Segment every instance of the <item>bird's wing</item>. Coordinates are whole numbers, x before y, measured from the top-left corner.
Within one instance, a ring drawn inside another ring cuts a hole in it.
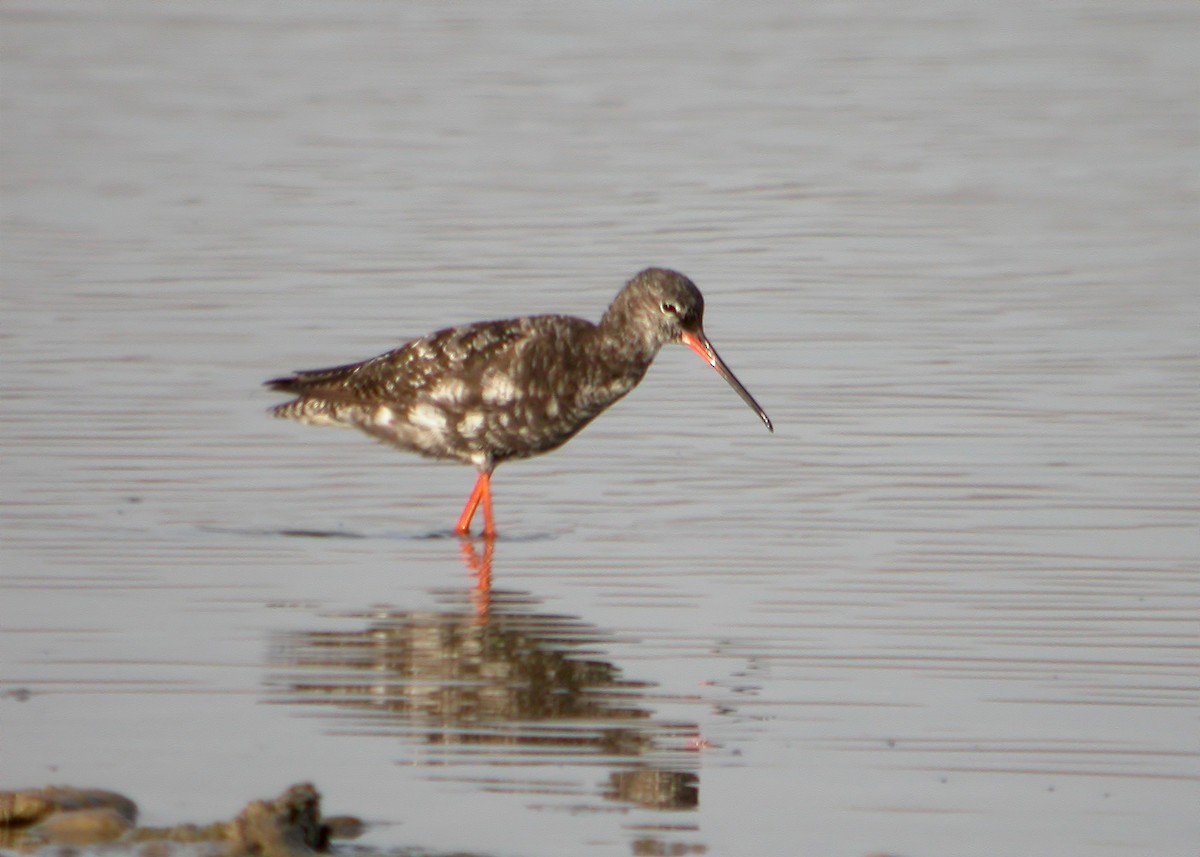
[[[302,397],[342,403],[405,401],[435,385],[448,375],[453,374],[468,383],[496,361],[498,354],[527,335],[529,323],[535,320],[526,318],[482,323],[444,329],[404,344],[398,348],[364,361],[327,368],[301,371],[267,381],[265,386]]]

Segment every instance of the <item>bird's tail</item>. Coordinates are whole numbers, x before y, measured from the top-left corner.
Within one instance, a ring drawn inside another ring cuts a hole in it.
[[[364,408],[359,404],[313,397],[300,397],[273,407],[270,412],[275,418],[288,419],[305,424],[348,428],[358,426],[362,421]]]
[[[298,371],[290,375],[278,377],[263,383],[272,390],[293,394],[298,397],[272,408],[271,412],[275,417],[294,420],[305,424],[345,427],[353,427],[361,424],[370,409],[355,392],[351,382],[366,364],[356,363],[322,369]]]

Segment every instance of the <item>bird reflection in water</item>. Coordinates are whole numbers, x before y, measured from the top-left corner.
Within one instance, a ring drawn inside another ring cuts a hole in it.
[[[463,538],[459,540],[461,554],[467,567],[475,577],[475,584],[471,591],[471,597],[478,621],[486,622],[490,611],[492,568],[495,546],[495,539],[483,539],[483,552],[481,556],[472,540]]]
[[[270,702],[300,706],[329,705],[340,733],[402,738],[423,746],[418,760],[433,766],[501,766],[506,790],[546,792],[545,780],[513,780],[513,772],[544,764],[568,771],[572,765],[609,768],[608,783],[596,792],[604,798],[657,809],[689,809],[698,803],[698,778],[694,772],[697,725],[655,720],[644,698],[649,685],[624,678],[619,668],[603,658],[602,647],[612,636],[572,616],[537,612],[540,601],[527,593],[490,588],[494,543],[486,539],[481,555],[469,541],[461,541],[463,557],[475,580],[472,588],[434,592],[439,606],[422,612],[382,606],[339,616],[360,623],[355,629],[284,632],[273,638],[269,656],[274,673],[268,677]],[[478,776],[491,789],[498,784],[494,769]],[[563,786],[563,794],[579,795],[579,785]]]

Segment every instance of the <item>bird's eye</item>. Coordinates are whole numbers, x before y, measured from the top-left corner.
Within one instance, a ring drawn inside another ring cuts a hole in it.
[[[676,305],[668,301],[663,301],[660,306],[661,311],[665,314],[670,315],[678,315],[678,309]]]

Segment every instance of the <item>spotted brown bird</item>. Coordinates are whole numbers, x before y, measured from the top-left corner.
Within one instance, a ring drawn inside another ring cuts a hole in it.
[[[718,355],[702,329],[704,298],[690,279],[672,269],[648,268],[635,275],[617,294],[598,324],[566,315],[545,315],[476,323],[437,331],[366,361],[325,369],[301,371],[265,382],[271,388],[297,397],[272,409],[275,416],[309,424],[354,428],[388,444],[434,458],[455,460],[475,465],[479,477],[455,526],[456,534],[467,535],[476,510],[483,505],[485,538],[496,535],[489,479],[497,464],[548,452],[561,446],[638,384],[663,345],[682,342],[715,369],[773,432],[772,421]]]

